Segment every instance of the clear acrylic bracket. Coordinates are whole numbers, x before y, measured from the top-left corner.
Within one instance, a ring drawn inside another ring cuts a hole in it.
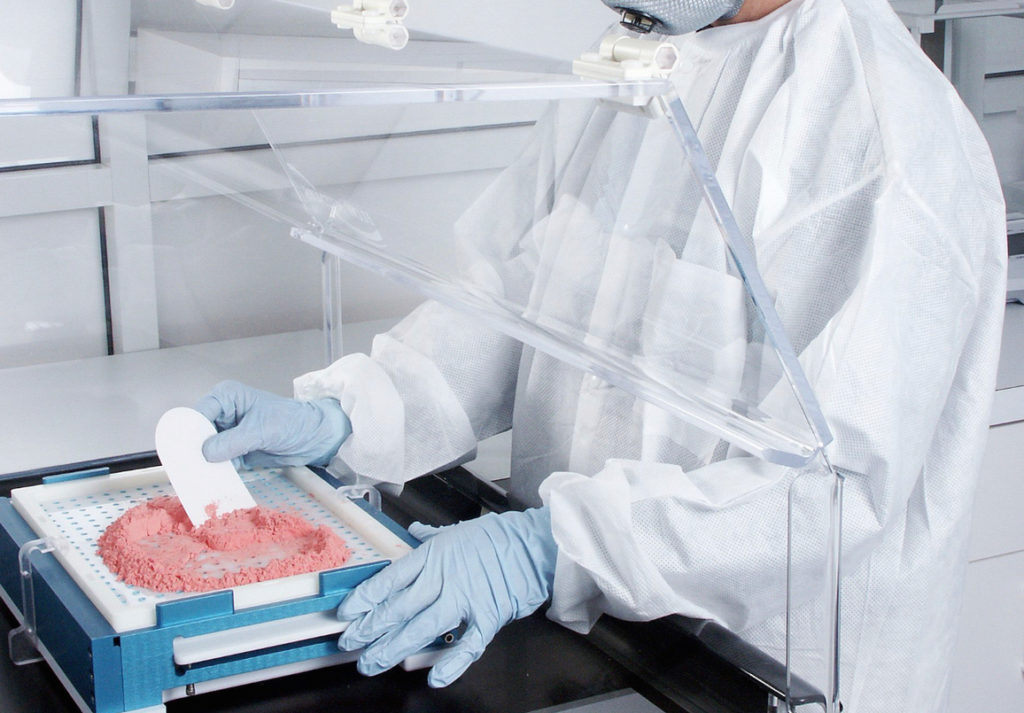
[[[325,365],[329,365],[344,355],[343,335],[342,286],[341,259],[335,255],[324,251],[321,255],[323,330],[325,343],[324,348]]]
[[[357,484],[344,485],[337,488],[336,491],[340,496],[355,500],[361,499],[366,501],[377,510],[381,510],[381,495],[379,490],[374,486],[364,483],[355,483]]]
[[[804,647],[805,642],[795,640],[791,617],[799,604],[792,599],[798,588],[799,551],[806,543],[798,541],[805,536],[819,545],[822,616],[824,621],[818,650],[825,654],[816,678],[823,692],[825,713],[834,713],[839,710],[839,640],[841,532],[843,479],[828,459],[824,449],[832,440],[832,433],[810,384],[789,341],[760,273],[755,269],[747,271],[746,266],[757,265],[748,247],[690,120],[677,96],[671,94],[659,98],[662,109],[677,134],[724,240],[762,322],[767,326],[784,372],[814,439],[820,470],[813,475],[799,475],[790,487],[787,529],[787,562],[786,691],[792,691],[800,665],[794,658],[794,653]],[[797,503],[801,498],[824,501],[823,520],[811,534],[795,531],[801,526]],[[785,710],[797,710],[789,694],[781,703]],[[807,484],[809,478],[816,479],[812,486]]]
[[[809,680],[823,697],[815,702],[827,713],[838,713],[842,708],[840,702],[840,657],[841,539],[844,478],[821,454],[823,468],[802,472],[791,483],[788,495],[787,527],[786,616],[785,650],[786,692],[792,692],[805,686]],[[800,629],[799,617],[805,615],[809,609],[820,624],[813,633]],[[780,710],[789,711],[806,710],[805,702],[788,695],[780,704]]]
[[[21,597],[22,625],[10,631],[8,637],[10,657],[14,665],[25,665],[37,662],[42,660],[36,626],[36,615],[33,578],[32,553],[50,553],[57,547],[49,538],[41,538],[25,542],[19,550],[18,558],[21,587]]]
[[[769,329],[769,334],[791,387],[796,396],[815,441],[814,446],[819,453],[832,441],[832,434],[815,395],[804,373],[760,274],[756,269],[748,270],[746,266],[755,266],[756,262],[743,240],[740,229],[692,124],[678,96],[673,93],[659,98],[660,104],[679,139],[691,167],[697,178],[717,225],[761,320]]]

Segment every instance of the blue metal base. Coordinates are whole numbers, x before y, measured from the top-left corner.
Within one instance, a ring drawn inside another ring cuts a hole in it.
[[[215,660],[185,668],[174,664],[172,642],[177,637],[187,637],[337,608],[348,591],[386,565],[386,561],[321,572],[319,595],[235,612],[231,590],[209,593],[157,605],[157,626],[117,634],[52,554],[35,554],[32,559],[38,637],[71,687],[94,713],[118,713],[162,705],[164,690],[326,656],[338,653],[334,637],[305,641]],[[0,587],[15,607],[20,606],[18,551],[23,543],[38,538],[5,497],[0,499]],[[417,544],[404,529],[362,501],[354,501],[412,546]]]

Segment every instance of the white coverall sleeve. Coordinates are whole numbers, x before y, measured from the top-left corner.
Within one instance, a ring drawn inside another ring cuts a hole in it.
[[[424,303],[388,333],[375,337],[371,355],[349,355],[323,370],[300,376],[294,383],[295,398],[310,399],[328,396],[337,398],[352,422],[352,432],[329,467],[342,476],[352,473],[395,484],[472,459],[478,441],[510,428],[522,343],[488,328],[484,320],[466,315],[433,301]],[[455,229],[460,279],[497,298],[507,297],[515,304],[522,304],[534,273],[538,251],[534,226],[548,214],[551,184],[574,142],[590,112],[585,106],[568,115],[559,109],[540,122],[536,135],[513,164],[503,171],[457,222]]]
[[[993,344],[998,344],[1001,324],[1000,257],[992,248],[1000,217],[998,204],[973,192],[943,209],[938,202],[924,202],[903,176],[887,177],[872,197],[871,224],[859,235],[850,230],[840,240],[858,240],[867,246],[855,290],[799,356],[836,436],[828,451],[833,463],[846,476],[843,541],[846,572],[865,561],[886,531],[904,526],[915,515],[907,503],[919,496],[930,460],[961,465],[965,474],[978,467],[976,443],[983,437],[993,387]],[[551,475],[541,486],[542,500],[550,507],[553,532],[559,549],[552,605],[547,615],[574,630],[586,633],[603,612],[628,620],[648,620],[674,613],[717,620],[736,632],[785,610],[787,507],[790,487],[799,472],[747,456],[727,459],[685,474],[677,466],[614,460],[593,477],[564,472]],[[975,436],[971,446],[943,442],[944,424],[968,421]],[[797,582],[807,582],[820,565],[821,552],[810,549],[797,557]],[[821,501],[798,499],[796,517],[808,523],[820,517]],[[796,225],[790,234],[801,240],[822,240],[813,216],[806,216],[805,230]],[[813,290],[801,285],[811,300],[828,288],[828,277]],[[943,503],[929,503],[931,517],[941,520]],[[786,299],[785,286],[775,284],[781,302]],[[872,576],[896,578],[896,573],[873,572]]]
[[[477,441],[510,428],[520,343],[483,327],[480,323],[431,301],[419,307],[389,332],[375,337],[371,355],[349,354],[323,370],[305,374],[294,381],[295,398],[306,400],[325,397],[337,398],[352,424],[352,434],[343,444],[328,468],[339,475],[354,474],[396,484],[473,458]]]

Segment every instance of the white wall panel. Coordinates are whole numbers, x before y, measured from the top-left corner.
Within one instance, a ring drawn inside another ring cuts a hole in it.
[[[445,0],[445,2],[423,2],[412,4],[407,24],[412,28],[446,36],[479,41],[501,47],[567,60],[571,60],[590,48],[606,28],[617,21],[617,14],[598,0],[516,0],[509,2],[480,2],[476,0]]]
[[[958,628],[958,644],[954,655],[949,708],[950,713],[1016,713],[1024,708],[1024,615],[1024,551],[971,563],[967,568],[963,610]],[[936,622],[936,626],[944,626],[946,622]]]
[[[427,75],[434,81],[465,79],[470,70],[453,68],[460,66],[487,67],[481,75],[513,82],[524,77],[510,71],[514,61],[493,65],[493,48],[488,53],[467,44],[437,41],[411,46],[399,53],[373,54],[379,60],[368,64],[367,47],[349,38],[310,38],[233,35],[222,37],[199,33],[140,31],[136,43],[137,64],[136,89],[139,93],[221,91],[309,90],[355,83],[386,82],[419,82]],[[544,103],[513,102],[405,107],[345,107],[340,109],[196,112],[148,116],[150,154],[204,151],[219,147],[260,145],[266,142],[266,130],[277,143],[328,139],[534,121],[544,108]],[[550,63],[540,62],[534,68],[550,68]]]
[[[161,347],[177,346],[317,327],[320,322],[320,288],[319,255],[289,237],[286,227],[265,218],[227,198],[216,197],[159,203],[152,206],[153,238],[157,307]]]
[[[176,346],[317,327],[320,323],[320,253],[290,237],[288,225],[267,219],[226,196],[158,202],[152,208],[161,346]],[[439,257],[438,250],[450,250],[452,225],[495,174],[493,170],[363,183],[356,190],[343,186],[324,188],[333,197],[344,197],[371,212],[385,241],[404,255],[424,253],[424,263],[453,260],[454,256]],[[347,264],[343,268],[343,309],[345,322],[401,317],[423,298]],[[272,202],[292,200],[288,191],[281,195],[257,197]]]
[[[1024,57],[1024,19],[999,16],[961,20],[952,23],[953,78],[956,87],[978,121],[990,145],[1003,184],[1024,179],[1024,111],[1019,111],[1024,103],[1024,73]]]
[[[994,156],[1002,181],[1008,183],[1024,180],[1024,18],[1000,17],[987,20],[985,27],[985,49],[986,55],[985,70],[986,74],[1012,73],[1012,76],[993,76],[985,80],[984,100],[985,118],[982,126],[993,150]],[[1012,207],[1019,211],[1024,210],[1024,205],[1019,204]]]
[[[469,0],[413,0],[405,23],[411,30],[447,37],[471,40],[506,48],[568,60],[577,56],[589,46],[605,28],[616,21],[616,14],[598,0],[516,0],[508,2]],[[334,27],[329,18],[330,11],[339,5],[338,0],[305,0],[301,3],[286,2],[279,11],[271,4],[254,5],[239,2],[228,12],[203,7],[189,0],[133,0],[133,21],[136,27],[207,32],[220,31],[266,34],[335,37],[347,33]],[[283,18],[289,23],[283,30]]]
[[[986,71],[993,73],[1015,71],[1024,68],[1024,18],[1003,16],[999,16],[978,21],[983,23],[984,31],[988,39],[985,49],[987,57]]]
[[[43,0],[24,2],[18,1],[0,3],[0,97],[9,98],[60,96],[75,93],[76,59],[75,55],[77,24],[76,3],[72,0]],[[9,166],[66,161],[88,160],[94,158],[90,117],[46,117],[39,119],[5,118],[0,124],[0,166]]]
[[[439,176],[443,174],[502,168],[510,164],[522,150],[531,135],[529,127],[515,126],[382,139],[285,146],[278,156],[270,150],[222,151],[157,160],[150,163],[151,201],[177,200],[221,193],[252,192],[290,187],[293,179],[283,168],[282,160],[299,172],[302,180],[320,189],[325,185],[397,179],[413,176]],[[418,200],[413,192],[403,196],[408,203]]]
[[[0,167],[26,166],[37,164],[64,162],[89,161],[95,158],[92,123],[89,116],[45,116],[41,117],[0,117]]]
[[[107,354],[106,330],[97,211],[89,210],[0,219],[0,264],[3,276],[0,285],[0,366],[8,367],[81,358]]]
[[[83,166],[68,166],[7,172],[0,173],[0,216],[28,215],[72,210],[109,205],[112,200],[109,169],[102,166],[90,164]]]
[[[995,162],[1001,179],[1004,184],[1024,180],[1024,120],[1011,112],[986,117],[984,124],[984,133],[992,149]],[[1019,202],[1014,206],[1017,211],[1024,211],[1024,203]],[[1024,76],[1020,80],[1024,85]]]
[[[77,9],[75,0],[33,0],[29,2],[16,0],[0,3],[0,97],[30,97],[63,96],[74,93],[76,55]]]
[[[1019,422],[989,429],[988,442],[977,488],[974,512],[979,514],[973,520],[969,552],[971,562],[1011,552],[1024,551],[1024,518],[1020,517],[1020,507],[1024,500],[1024,480],[1021,476],[1024,469],[1024,423]]]

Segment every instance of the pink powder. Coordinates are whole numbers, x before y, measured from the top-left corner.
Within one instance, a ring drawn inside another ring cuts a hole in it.
[[[352,555],[343,540],[325,524],[315,527],[300,517],[262,507],[237,510],[210,519],[199,528],[193,527],[177,497],[165,496],[134,506],[111,524],[98,540],[98,553],[110,569],[128,584],[164,592],[184,591],[203,592],[341,566]]]

